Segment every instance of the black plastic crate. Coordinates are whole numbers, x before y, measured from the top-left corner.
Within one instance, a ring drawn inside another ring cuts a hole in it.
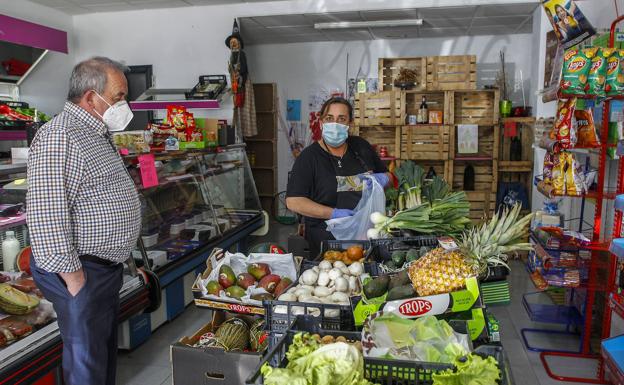
[[[488,271],[486,276],[480,279],[480,282],[489,282],[502,281],[506,279],[509,274],[509,269],[503,266],[488,266]]]
[[[185,99],[217,99],[221,93],[225,90],[227,84],[226,75],[201,75],[197,83],[190,92],[185,92]],[[211,84],[217,84],[217,88],[214,90],[203,90],[203,88]]]
[[[290,328],[297,318],[298,314],[293,314],[293,310],[299,310],[298,313],[309,314],[314,318],[321,328],[326,330],[349,331],[355,330],[355,322],[352,309],[350,305],[325,304],[279,301],[274,300],[272,301],[263,301],[263,305],[265,309],[265,318],[266,330],[272,333],[283,333]],[[286,313],[278,313],[275,311],[277,306],[285,306]],[[336,315],[327,313],[337,313]]]
[[[452,364],[431,363],[401,360],[393,360],[377,358],[370,358],[364,357],[364,377],[373,382],[384,385],[431,385],[433,373],[453,368]],[[351,332],[335,330],[323,330],[319,323],[308,317],[299,317],[293,324],[291,328],[285,332],[284,336],[273,345],[255,371],[246,381],[247,385],[263,384],[263,377],[260,371],[261,367],[266,363],[274,367],[284,367],[287,363],[286,354],[295,334],[302,331],[317,333],[322,336],[329,335],[336,336],[342,336],[351,341],[361,341],[361,332]],[[493,355],[498,362],[501,373],[501,385],[513,385],[509,371],[509,366],[502,347],[491,345],[482,345],[473,352],[483,356]]]

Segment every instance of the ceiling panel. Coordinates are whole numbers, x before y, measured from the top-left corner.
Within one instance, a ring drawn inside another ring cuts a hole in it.
[[[258,23],[266,27],[293,26],[308,26],[312,25],[308,19],[304,16],[300,14],[290,15],[266,16],[254,17],[254,20]]]
[[[466,7],[454,7],[432,8],[426,8],[420,9],[421,16],[424,20],[431,19],[437,19],[441,18],[445,19],[452,18],[472,18],[476,10],[476,6],[468,6]]]
[[[502,4],[495,6],[482,6],[478,7],[477,12],[475,16],[506,16],[528,14],[532,14],[535,9],[540,6],[539,4],[531,3],[529,4]]]
[[[362,21],[361,12],[341,12],[339,13],[313,14],[306,14],[304,15],[307,20],[313,24],[316,23],[328,22],[345,21]]]
[[[327,30],[325,33],[330,40],[335,41],[343,41],[364,40],[371,40],[371,36],[368,31],[354,30]]]
[[[451,19],[427,19],[423,20],[423,28],[435,27],[436,28],[443,28],[454,27],[452,28],[462,27],[466,28],[470,26],[472,22],[473,18],[455,18]]]
[[[421,37],[426,38],[446,37],[461,36],[465,36],[467,31],[463,28],[421,28],[419,31]]]
[[[399,10],[395,10],[365,11],[361,12],[362,19],[367,21],[376,20],[387,20],[410,19],[417,19],[419,16],[418,10],[414,9],[401,9]]]

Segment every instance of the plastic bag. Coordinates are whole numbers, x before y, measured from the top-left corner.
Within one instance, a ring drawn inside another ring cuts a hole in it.
[[[371,179],[372,184],[371,188],[364,188],[362,192],[362,196],[358,204],[354,209],[355,213],[353,216],[341,218],[331,219],[326,221],[328,231],[338,240],[367,240],[366,233],[373,225],[370,219],[370,215],[375,212],[385,213],[385,195],[383,187],[370,175],[366,175],[363,177]]]

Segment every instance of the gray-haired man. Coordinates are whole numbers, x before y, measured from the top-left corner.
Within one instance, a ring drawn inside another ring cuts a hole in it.
[[[39,130],[30,147],[28,166],[27,212],[33,255],[31,266],[36,284],[54,305],[63,342],[63,368],[65,383],[69,385],[115,384],[117,338],[117,319],[119,311],[119,291],[122,285],[122,262],[126,260],[135,246],[141,223],[139,198],[134,185],[111,141],[110,131],[123,130],[133,117],[125,101],[128,90],[123,65],[106,58],[95,57],[78,64],[71,75],[68,99],[62,112]]]

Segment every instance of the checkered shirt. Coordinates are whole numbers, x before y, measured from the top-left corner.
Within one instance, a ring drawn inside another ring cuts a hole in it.
[[[122,159],[114,149],[108,130],[103,123],[75,104],[67,102],[61,113],[39,129],[30,147],[28,163],[28,180],[29,186],[26,199],[28,223],[33,255],[38,267],[50,272],[72,272],[81,268],[80,255],[91,255],[115,262],[124,262],[136,246],[141,224],[141,205],[135,185],[126,170]]]

